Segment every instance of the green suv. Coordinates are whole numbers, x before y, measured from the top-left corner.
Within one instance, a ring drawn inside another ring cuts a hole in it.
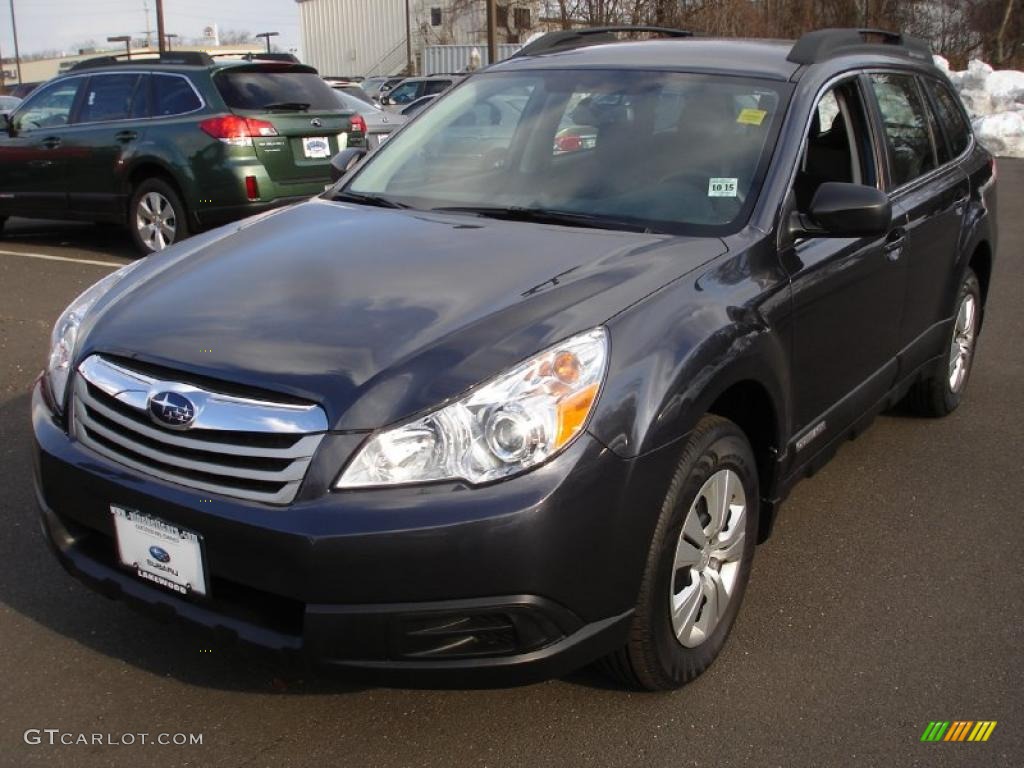
[[[315,195],[331,183],[330,158],[348,145],[363,143],[362,133],[353,133],[353,113],[342,109],[332,91],[313,68],[295,63],[234,58],[216,61],[204,53],[177,53],[151,59],[124,60],[108,57],[85,61],[38,89],[8,116],[0,116],[0,229],[8,216],[127,223],[137,247],[144,253],[158,251],[196,231]]]

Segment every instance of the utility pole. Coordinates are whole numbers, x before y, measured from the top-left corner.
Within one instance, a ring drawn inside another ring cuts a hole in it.
[[[406,39],[406,45],[407,63],[406,72],[410,76],[415,74],[413,62],[412,51],[411,19],[410,6],[410,0],[405,0]]]
[[[20,57],[16,25],[14,0],[10,0],[10,5],[12,28],[17,75],[19,84],[22,84],[22,78]]]
[[[146,28],[144,32],[146,41],[146,47],[150,49],[152,41],[152,29],[150,19],[149,5],[148,0],[143,0],[144,12],[146,19]]]
[[[487,36],[488,58],[488,64],[492,64],[496,62],[498,58],[497,53],[497,25],[496,0],[487,0]]]
[[[0,53],[0,89],[3,89],[5,86],[5,71],[3,61],[3,56],[1,51]]]
[[[159,53],[164,54],[166,46],[165,29],[163,7],[163,0],[155,0],[157,23],[158,47]]]

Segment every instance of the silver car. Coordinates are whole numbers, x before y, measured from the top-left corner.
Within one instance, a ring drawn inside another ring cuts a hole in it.
[[[334,89],[335,94],[345,109],[353,111],[362,116],[366,124],[367,148],[372,150],[382,143],[408,120],[406,116],[384,110],[377,106],[340,89]]]

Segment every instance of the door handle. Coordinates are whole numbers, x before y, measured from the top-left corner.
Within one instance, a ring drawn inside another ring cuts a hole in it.
[[[126,130],[115,134],[115,138],[118,142],[123,143],[131,142],[136,139],[138,135],[136,131]]]
[[[906,229],[899,227],[890,231],[887,236],[885,241],[884,250],[889,261],[895,262],[900,259],[906,240]]]
[[[58,137],[47,137],[41,141],[41,145],[46,149],[54,149],[58,148],[61,144],[62,140]]]

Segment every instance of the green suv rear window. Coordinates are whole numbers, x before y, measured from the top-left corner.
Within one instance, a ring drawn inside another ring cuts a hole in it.
[[[316,73],[308,72],[247,71],[227,71],[219,73],[214,80],[226,104],[232,109],[257,110],[272,109],[275,105],[292,104],[301,104],[312,110],[338,110],[338,102],[331,89]]]

